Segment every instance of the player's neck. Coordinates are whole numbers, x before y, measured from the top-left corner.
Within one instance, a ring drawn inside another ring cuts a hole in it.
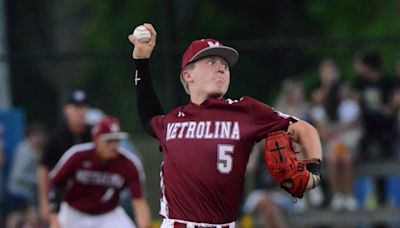
[[[205,101],[208,99],[221,99],[224,97],[222,96],[217,96],[210,94],[209,95],[199,96],[195,96],[191,95],[190,97],[191,103],[198,105],[200,105]]]

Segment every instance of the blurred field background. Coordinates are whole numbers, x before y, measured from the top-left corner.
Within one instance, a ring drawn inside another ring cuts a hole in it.
[[[103,0],[99,1],[81,0],[13,0],[0,0],[0,123],[7,122],[7,114],[17,112],[20,116],[16,136],[5,138],[14,140],[6,146],[7,161],[4,174],[6,180],[14,146],[22,137],[21,133],[28,122],[37,119],[46,125],[50,134],[63,121],[61,108],[68,94],[75,89],[82,89],[87,92],[92,104],[106,113],[118,117],[124,129],[131,133],[131,139],[142,155],[147,178],[148,197],[154,219],[158,219],[159,199],[159,166],[163,156],[158,151],[157,142],[144,133],[137,116],[133,76],[132,47],[126,38],[137,25],[150,21],[158,32],[157,44],[151,60],[153,82],[166,111],[178,105],[186,104],[188,99],[179,81],[181,55],[192,40],[202,38],[214,38],[227,45],[235,47],[240,53],[239,63],[231,69],[231,84],[227,97],[238,99],[245,95],[252,96],[268,104],[274,104],[280,91],[282,81],[289,78],[304,82],[306,98],[310,98],[311,90],[318,82],[318,67],[321,60],[328,57],[335,60],[342,72],[342,77],[350,83],[356,81],[351,62],[358,52],[377,51],[383,56],[383,69],[393,78],[395,61],[400,57],[400,2],[396,0],[332,0],[322,1],[310,0],[292,1],[288,0],[272,1],[204,0],[200,1],[170,0]],[[247,191],[252,187],[249,181]]]

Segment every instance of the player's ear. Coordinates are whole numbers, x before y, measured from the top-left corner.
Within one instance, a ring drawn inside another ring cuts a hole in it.
[[[188,83],[188,82],[192,82],[193,80],[193,76],[190,70],[184,70],[182,73],[182,77],[184,81]]]

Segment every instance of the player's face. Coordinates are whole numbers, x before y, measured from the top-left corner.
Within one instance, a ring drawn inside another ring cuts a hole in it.
[[[65,110],[64,111],[66,119],[69,124],[83,126],[85,123],[85,119],[88,108],[88,107],[84,105],[79,105],[69,104],[65,106]]]
[[[230,76],[229,65],[223,58],[215,56],[209,56],[201,59],[195,62],[194,68],[190,71],[192,82],[190,85],[190,90],[191,96],[200,96],[208,98],[219,98],[223,97],[226,93],[228,89],[230,81]]]
[[[113,159],[117,157],[118,156],[118,152],[119,140],[105,140],[97,138],[95,141],[96,145],[96,151],[101,159],[105,161],[108,161]]]

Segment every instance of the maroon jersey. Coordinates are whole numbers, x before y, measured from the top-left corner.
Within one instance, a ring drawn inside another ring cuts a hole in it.
[[[61,158],[54,169],[50,172],[50,186],[61,187],[65,186],[64,201],[77,210],[90,214],[101,214],[109,211],[115,208],[119,203],[119,199],[120,191],[128,187],[133,198],[142,198],[142,184],[144,181],[144,174],[140,160],[135,155],[123,148],[119,148],[119,154],[117,158],[110,161],[104,162],[99,159],[95,152],[95,146],[93,143],[77,144],[70,148]]]
[[[200,105],[191,104],[176,109],[164,116],[157,116],[152,119],[152,127],[157,137],[160,141],[164,152],[164,160],[161,170],[161,182],[162,192],[160,213],[163,217],[188,221],[216,224],[228,223],[236,220],[242,196],[246,168],[250,152],[254,144],[264,138],[268,133],[279,130],[287,130],[290,122],[295,122],[296,119],[275,111],[268,106],[250,97],[245,97],[239,101],[208,99]]]

